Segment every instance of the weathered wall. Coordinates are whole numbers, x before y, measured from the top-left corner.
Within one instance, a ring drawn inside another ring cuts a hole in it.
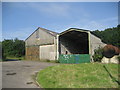
[[[41,60],[55,60],[56,58],[56,48],[55,44],[51,45],[44,45],[39,47],[40,51],[39,55]]]
[[[90,32],[90,54],[93,55],[94,54],[94,50],[98,48],[99,47],[103,47],[107,44],[105,44],[101,41],[102,40],[92,34]]]
[[[40,28],[34,32],[25,42],[26,48],[26,59],[32,60],[39,59],[45,60],[43,59],[55,60],[56,56],[56,51],[57,53],[56,49],[57,50],[56,42],[57,42],[55,38],[55,36],[53,36],[47,32],[43,30],[41,30]]]
[[[66,50],[67,52],[67,54],[71,54],[69,50],[61,43],[60,45],[61,51],[60,55],[61,54],[66,54]]]
[[[51,35],[44,31],[44,30],[39,29],[35,31],[25,42],[26,46],[39,45],[44,45],[47,44],[45,45],[49,44],[53,44],[54,42],[54,36]]]
[[[28,46],[30,47],[26,47],[26,59],[29,60],[39,60],[39,46]]]
[[[74,46],[70,44],[72,44],[70,40],[64,39],[59,39],[59,54],[67,54],[71,54],[70,50],[72,50],[70,49],[74,50],[72,47]],[[66,52],[67,50],[67,53]]]

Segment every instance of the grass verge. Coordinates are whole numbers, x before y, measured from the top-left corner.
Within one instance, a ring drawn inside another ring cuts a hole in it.
[[[54,63],[59,63],[58,60],[45,60],[39,59],[41,60],[36,60],[42,62]]]
[[[17,60],[24,60],[26,58],[22,57],[6,57],[6,59],[10,59]]]
[[[37,82],[44,88],[118,88],[118,84],[114,81],[111,78],[104,68],[103,65],[107,66],[106,67],[112,75],[112,76],[118,80],[118,65],[116,64],[109,64],[93,63],[89,63],[85,64],[85,63],[83,64],[64,64],[60,65],[52,66],[40,71],[37,76]]]

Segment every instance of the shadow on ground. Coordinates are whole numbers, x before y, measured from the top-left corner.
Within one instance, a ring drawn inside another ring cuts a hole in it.
[[[4,61],[19,61],[21,60],[15,59],[7,59]]]

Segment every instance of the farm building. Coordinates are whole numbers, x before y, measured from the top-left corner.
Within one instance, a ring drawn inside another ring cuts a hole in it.
[[[59,56],[61,55],[84,54],[82,55],[87,54],[91,56],[94,54],[94,50],[98,48],[99,47],[103,47],[105,45],[99,38],[95,36],[88,30],[79,29],[75,28],[71,28],[63,32],[59,33],[54,32],[49,30],[44,29],[39,27],[39,28],[32,33],[25,41],[26,49],[26,59],[33,60],[39,59],[42,60],[58,60]]]
[[[57,41],[57,37],[58,33],[48,30],[41,28],[39,28],[33,32],[25,41],[26,51],[26,59],[33,60],[37,60],[35,59],[40,60],[38,59],[45,60],[43,59],[50,60],[55,60],[57,55],[56,51],[57,49],[56,50],[57,45],[56,47],[57,43],[56,45]]]

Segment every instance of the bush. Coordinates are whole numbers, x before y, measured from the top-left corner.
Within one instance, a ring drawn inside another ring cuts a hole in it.
[[[94,61],[97,62],[101,62],[101,60],[103,57],[103,48],[99,47],[99,48],[94,50],[94,55],[92,56]]]

